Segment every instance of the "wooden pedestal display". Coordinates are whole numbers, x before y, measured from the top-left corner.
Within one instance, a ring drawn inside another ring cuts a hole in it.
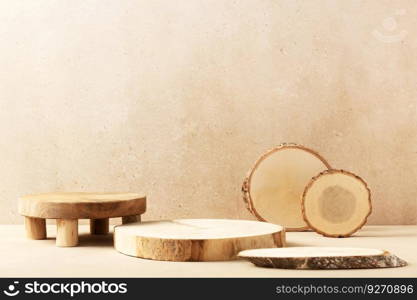
[[[285,232],[281,226],[263,222],[240,220],[206,219],[180,219],[174,220],[133,223],[115,227],[114,242],[116,250],[127,255],[148,259],[168,261],[218,261],[235,259],[238,252],[246,249],[270,247],[283,247],[285,243]]]
[[[322,235],[330,237],[348,237],[361,228],[366,222],[367,218],[371,213],[371,193],[365,181],[358,176],[346,171],[340,170],[327,170],[314,177],[307,186],[304,192],[302,202],[302,211],[304,219],[311,228]]]
[[[291,247],[279,249],[275,248],[269,249],[256,249],[243,251],[238,254],[239,257],[248,260],[257,266],[262,267],[290,269],[354,269],[399,267],[406,266],[406,262],[394,255],[386,251],[375,249],[360,248],[326,247]]]
[[[62,247],[76,246],[78,243],[78,219],[90,219],[90,230],[92,234],[107,234],[109,231],[109,218],[119,217],[123,217],[123,223],[140,221],[140,215],[144,213],[146,209],[146,197],[132,193],[49,193],[45,194],[29,195],[19,199],[19,206],[18,210],[21,215],[25,216],[25,224],[27,237],[33,239],[46,239],[47,235],[46,230],[46,219],[56,219],[57,227],[56,245]]]
[[[316,152],[303,146],[294,144],[284,144],[269,151],[260,157],[250,171],[242,186],[243,198],[250,212],[256,216],[259,220],[279,224],[285,227],[287,231],[300,231],[308,229],[301,212],[301,198],[305,187],[313,176],[322,171],[330,168],[328,162]]]

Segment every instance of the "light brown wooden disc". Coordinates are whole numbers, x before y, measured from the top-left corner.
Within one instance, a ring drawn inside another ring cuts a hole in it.
[[[269,247],[283,247],[285,243],[285,232],[281,226],[264,222],[241,220],[209,219],[178,219],[176,220],[156,221],[126,224],[115,227],[114,242],[116,250],[127,255],[148,259],[170,261],[218,261],[235,259],[238,252],[245,249]]]
[[[133,193],[48,193],[44,194],[40,194],[24,196],[19,199],[19,206],[18,210],[21,215],[29,217],[48,219],[99,219],[135,215],[139,215],[145,212],[146,208],[146,197]]]
[[[247,259],[257,266],[264,267],[290,269],[352,269],[375,268],[400,267],[408,264],[405,261],[386,251],[377,249],[361,248],[329,247],[290,247],[286,248],[255,249],[242,251],[237,255],[241,258]]]
[[[372,210],[370,191],[365,181],[356,175],[343,170],[327,170],[314,177],[306,187],[303,195],[302,204],[302,210],[304,219],[313,230],[325,236],[332,237],[346,237],[351,235],[362,227],[365,223]]]
[[[331,168],[327,161],[314,151],[303,146],[294,144],[284,144],[269,151],[260,157],[250,171],[242,186],[243,198],[250,212],[256,216],[259,220],[279,224],[285,227],[287,231],[297,231],[309,229],[307,225],[303,219],[301,211],[301,198],[305,187],[313,176],[322,171]]]

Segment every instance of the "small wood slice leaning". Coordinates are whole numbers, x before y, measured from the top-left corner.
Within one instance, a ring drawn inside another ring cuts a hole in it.
[[[261,267],[291,269],[356,269],[400,267],[408,265],[405,261],[392,254],[384,250],[361,248],[325,247],[289,247],[287,248],[255,249],[242,251],[237,255],[241,258],[248,260],[257,266]]]
[[[309,228],[302,216],[301,209],[301,198],[305,187],[311,178],[320,172],[330,168],[328,162],[316,152],[303,146],[294,144],[282,144],[282,145],[269,151],[260,157],[250,171],[242,186],[243,198],[247,206],[248,210],[260,220],[282,225],[289,231],[301,231]]]
[[[348,237],[361,228],[365,223],[372,210],[370,191],[365,181],[358,176],[343,170],[328,170],[321,173],[312,179],[305,189],[302,201],[302,211],[304,219],[311,228],[322,235],[329,237]]]
[[[24,196],[20,198],[18,210],[21,215],[25,216],[26,233],[28,238],[35,239],[46,239],[46,219],[56,219],[57,231],[56,245],[64,247],[75,246],[78,244],[78,219],[90,219],[90,229],[92,234],[107,234],[109,231],[109,218],[122,217],[122,222],[124,223],[140,221],[140,215],[144,213],[146,209],[146,197],[133,193],[48,193]]]
[[[285,243],[285,232],[281,226],[264,222],[240,220],[210,219],[176,219],[178,220],[153,221],[116,226],[114,234],[114,244],[117,251],[127,255],[148,259],[167,261],[219,261],[236,259],[237,252],[247,249],[270,247],[283,247]]]

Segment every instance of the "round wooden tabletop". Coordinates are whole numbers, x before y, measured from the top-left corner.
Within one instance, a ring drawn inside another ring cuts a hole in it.
[[[177,219],[175,220],[149,221],[147,222],[126,224],[115,227],[114,239],[115,249],[124,254],[137,257],[157,260],[174,261],[216,261],[236,259],[236,254],[241,250],[252,248],[281,247],[285,246],[285,231],[281,226],[264,222],[241,220],[209,219]]]
[[[29,195],[20,198],[18,212],[22,215],[28,217],[51,219],[96,219],[120,217],[135,215],[139,215],[145,212],[146,208],[146,197],[135,193],[84,193],[78,192],[76,193],[49,193]]]

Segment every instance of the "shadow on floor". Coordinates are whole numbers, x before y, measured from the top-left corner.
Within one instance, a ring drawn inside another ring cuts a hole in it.
[[[92,235],[88,233],[84,233],[86,234],[80,234],[79,237],[79,242],[78,247],[89,247],[93,246],[106,247],[113,247],[113,234],[111,233],[104,235]]]
[[[104,235],[92,235],[88,233],[82,233],[80,234],[79,235],[79,241],[77,247],[108,247],[113,247],[113,234],[111,233]],[[53,237],[47,237],[47,241],[51,243],[55,244],[56,239],[54,235]]]

